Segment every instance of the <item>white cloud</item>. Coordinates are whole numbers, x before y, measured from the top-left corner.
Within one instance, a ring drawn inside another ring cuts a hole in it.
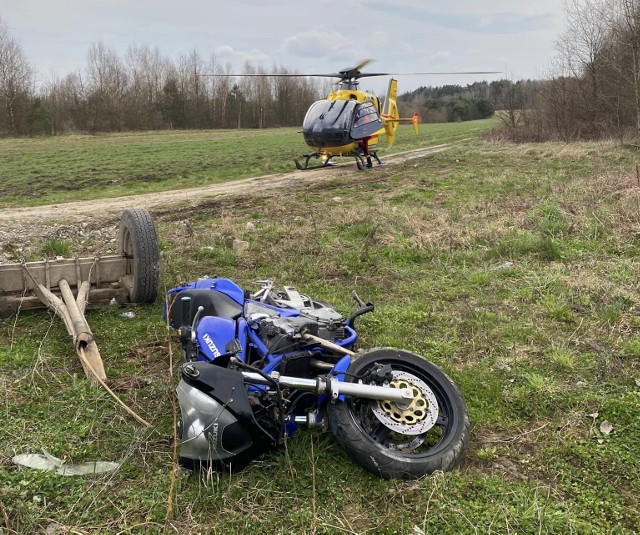
[[[101,40],[123,57],[132,44],[146,44],[172,59],[196,49],[203,59],[214,53],[221,64],[230,63],[235,71],[248,61],[269,69],[275,64],[300,72],[334,72],[369,57],[377,61],[366,70],[388,72],[459,71],[473,65],[473,70],[501,70],[506,65],[521,77],[535,77],[554,55],[553,42],[561,30],[562,4],[559,0],[458,0],[451,2],[416,0],[321,0],[314,5],[294,0],[243,0],[223,4],[193,0],[83,0],[5,0],[2,4],[2,19],[22,44],[28,59],[44,79],[52,70],[61,76],[85,67],[90,43]],[[416,82],[423,85],[432,81],[424,78]],[[374,86],[378,79],[373,78],[366,82]],[[444,78],[438,78],[435,83],[445,83]],[[456,84],[457,78],[445,79]]]
[[[452,54],[451,51],[447,50],[448,51],[440,51],[433,53],[430,57],[435,60],[443,59],[447,59],[451,58]]]
[[[254,64],[258,64],[268,60],[269,56],[258,50],[254,49],[247,51],[236,50],[232,47],[228,45],[222,45],[214,48],[213,52],[217,61],[224,63],[225,62],[229,62],[234,65],[240,65],[249,62]]]
[[[309,58],[316,58],[320,57],[331,56],[338,52],[342,52],[346,50],[350,50],[354,48],[352,40],[339,33],[334,31],[322,31],[317,30],[308,32],[302,32],[286,38],[283,44],[283,49],[288,53],[298,56]]]

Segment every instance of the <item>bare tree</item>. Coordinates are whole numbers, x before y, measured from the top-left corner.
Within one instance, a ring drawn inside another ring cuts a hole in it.
[[[621,20],[623,31],[621,35],[623,42],[627,45],[631,55],[631,69],[633,90],[635,105],[636,128],[640,133],[640,0],[617,0],[620,2],[621,14]]]
[[[162,104],[163,88],[166,81],[168,69],[168,62],[161,56],[158,47],[152,50],[146,46],[141,47],[130,47],[127,56],[127,69],[129,82],[127,100],[127,117],[126,121],[131,129],[157,129],[163,126]]]
[[[596,128],[601,100],[599,81],[601,77],[602,53],[609,37],[609,29],[607,25],[607,13],[610,3],[603,0],[566,0],[565,5],[565,11],[567,19],[567,27],[557,46],[566,61],[566,65],[575,78],[584,77],[585,84],[578,84],[576,88],[584,100],[588,115],[588,120],[592,123],[592,127]]]
[[[8,118],[8,131],[12,134],[18,134],[18,122],[17,111],[19,100],[28,100],[33,80],[33,71],[29,65],[18,41],[12,37],[6,25],[0,18],[0,95],[3,99]]]
[[[92,119],[91,130],[120,130],[123,125],[123,110],[122,105],[127,87],[127,80],[126,69],[114,50],[106,47],[103,43],[99,42],[91,45],[89,52],[88,76],[90,84],[89,107]]]

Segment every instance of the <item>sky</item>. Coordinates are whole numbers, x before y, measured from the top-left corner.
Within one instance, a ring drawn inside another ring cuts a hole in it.
[[[364,70],[394,73],[446,71],[501,71],[492,75],[399,76],[400,93],[423,86],[452,83],[464,85],[480,80],[544,78],[554,52],[554,42],[563,29],[562,0],[319,0],[312,1],[298,0],[93,0],[0,0],[0,17],[20,43],[31,65],[36,68],[39,81],[85,69],[90,44],[101,42],[117,51],[122,59],[131,45],[157,47],[163,55],[174,59],[195,49],[207,60],[213,54],[217,63],[240,73],[246,60],[270,70],[276,65],[303,73],[334,72],[355,65],[367,57],[375,60]],[[362,88],[382,93],[388,82],[370,77],[362,82]]]

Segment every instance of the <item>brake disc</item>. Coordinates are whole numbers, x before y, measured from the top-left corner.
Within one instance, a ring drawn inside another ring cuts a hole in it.
[[[393,380],[388,385],[394,388],[405,389],[411,389],[414,397],[410,402],[406,404],[387,401],[381,401],[371,404],[372,411],[376,418],[387,427],[393,431],[405,435],[419,435],[425,433],[435,425],[439,413],[437,400],[433,392],[426,383],[414,375],[406,372],[398,371],[392,371]]]

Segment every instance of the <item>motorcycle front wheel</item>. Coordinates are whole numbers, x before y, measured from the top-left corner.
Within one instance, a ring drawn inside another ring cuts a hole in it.
[[[413,390],[414,398],[411,403],[403,404],[350,397],[327,406],[329,426],[333,434],[352,460],[377,476],[387,479],[416,479],[437,471],[451,470],[461,461],[469,440],[469,421],[466,406],[458,390],[449,377],[435,365],[420,356],[405,350],[390,348],[375,348],[364,353],[352,362],[347,372],[346,381],[379,384],[382,379],[381,374],[386,372],[386,382],[393,387]]]

